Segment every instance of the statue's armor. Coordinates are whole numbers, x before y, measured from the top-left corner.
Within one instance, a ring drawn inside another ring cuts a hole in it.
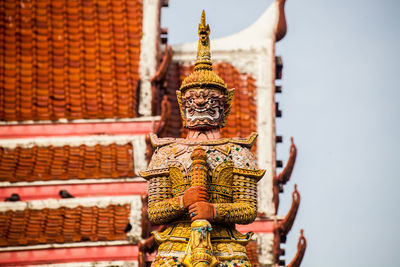
[[[209,182],[207,188],[209,196],[209,202],[216,206],[216,218],[212,224],[211,239],[214,253],[222,266],[250,266],[245,247],[253,233],[242,234],[235,229],[235,224],[247,224],[253,222],[257,215],[257,182],[263,176],[265,171],[257,168],[256,161],[250,150],[258,134],[254,134],[245,139],[237,138],[232,139],[226,138],[215,141],[193,141],[184,139],[166,138],[157,138],[153,133],[150,137],[152,144],[156,149],[153,155],[149,166],[146,171],[141,172],[141,176],[149,181],[148,193],[149,197],[149,219],[154,224],[168,224],[167,229],[161,232],[152,232],[159,245],[158,253],[152,266],[179,265],[180,259],[184,256],[191,230],[191,221],[187,210],[183,208],[182,195],[190,186],[190,170],[192,162],[190,156],[194,148],[199,145],[206,151],[209,170],[208,176]]]

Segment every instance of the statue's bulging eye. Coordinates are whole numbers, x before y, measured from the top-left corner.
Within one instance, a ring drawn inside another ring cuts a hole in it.
[[[215,103],[215,100],[213,99],[208,99],[208,103],[211,105]]]
[[[188,104],[192,105],[194,103],[194,99],[193,98],[189,98],[191,99],[187,100]]]

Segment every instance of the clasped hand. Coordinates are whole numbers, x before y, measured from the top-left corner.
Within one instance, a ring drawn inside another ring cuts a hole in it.
[[[202,219],[211,221],[215,218],[214,211],[214,205],[208,202],[208,194],[206,188],[201,186],[190,187],[184,194],[183,197],[183,202],[184,208],[187,208],[189,212],[192,221]]]

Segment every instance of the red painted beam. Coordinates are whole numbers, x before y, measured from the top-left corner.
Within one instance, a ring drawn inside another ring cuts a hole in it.
[[[4,125],[0,125],[0,138],[19,138],[36,137],[75,136],[79,136],[101,134],[109,134],[113,135],[124,134],[133,134],[138,135],[147,134],[153,131],[154,125],[154,121],[136,121],[134,122],[106,122],[84,123],[66,123],[44,124],[26,124]]]
[[[138,261],[138,247],[135,245],[120,245],[118,246],[85,247],[71,248],[43,249],[37,250],[4,252],[0,252],[0,266],[21,266],[26,265],[49,264],[75,262],[83,262],[106,261]]]
[[[44,264],[49,264],[75,262],[113,261],[138,261],[138,247],[135,245],[119,245],[117,246],[82,247],[74,248],[65,248],[45,249],[22,251],[0,252],[0,266],[18,266]],[[274,221],[270,220],[258,220],[248,225],[237,225],[237,229],[241,232],[245,232],[252,231],[260,233],[271,233],[273,229]],[[147,260],[151,260],[151,256]]]
[[[240,232],[244,233],[252,231],[252,232],[261,233],[273,233],[275,223],[273,220],[269,220],[261,219],[259,220],[257,220],[250,224],[246,225],[236,225],[236,229]]]
[[[147,193],[147,182],[143,181],[144,182],[122,182],[116,183],[84,184],[59,185],[37,186],[15,187],[0,188],[0,201],[4,201],[4,199],[15,193],[19,194],[22,201],[38,200],[43,199],[60,199],[59,192],[61,190],[67,190],[72,195],[76,197],[86,197],[109,196],[139,195]]]

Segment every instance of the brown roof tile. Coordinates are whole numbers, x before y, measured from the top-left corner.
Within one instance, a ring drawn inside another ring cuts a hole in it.
[[[139,79],[140,44],[142,32],[142,0],[105,1],[107,0],[91,1],[81,0],[75,1],[41,0],[22,3],[8,0],[0,2],[0,54],[5,56],[0,57],[0,76],[4,77],[0,82],[0,120],[10,121],[39,120],[106,118],[127,118],[136,116],[136,91]]]
[[[260,266],[258,256],[258,246],[257,241],[251,240],[246,246],[246,248],[251,265],[251,266],[256,267]]]
[[[115,144],[107,145],[98,145],[93,146],[81,145],[77,147],[73,146],[69,146],[55,147],[51,146],[47,147],[41,147],[35,146],[31,148],[18,147],[14,149],[0,148],[0,181],[17,182],[28,181],[66,180],[71,179],[94,179],[109,178],[134,177],[134,169],[132,152],[133,148],[131,144],[119,145]]]
[[[56,209],[31,210],[27,209],[20,211],[14,211],[0,212],[0,247],[10,246],[33,245],[39,244],[66,243],[90,241],[103,241],[126,240],[126,234],[124,231],[129,221],[130,205],[126,204],[124,205],[110,205],[105,208],[93,207],[86,207],[68,208],[64,207]]]
[[[170,108],[170,118],[167,126],[164,132],[163,137],[181,137],[182,126],[179,108],[177,101],[176,94],[176,90],[178,90],[182,81],[184,77],[180,77],[180,74],[182,71],[183,66],[173,61],[169,66],[166,78],[166,86],[165,86],[167,98],[171,105]]]

